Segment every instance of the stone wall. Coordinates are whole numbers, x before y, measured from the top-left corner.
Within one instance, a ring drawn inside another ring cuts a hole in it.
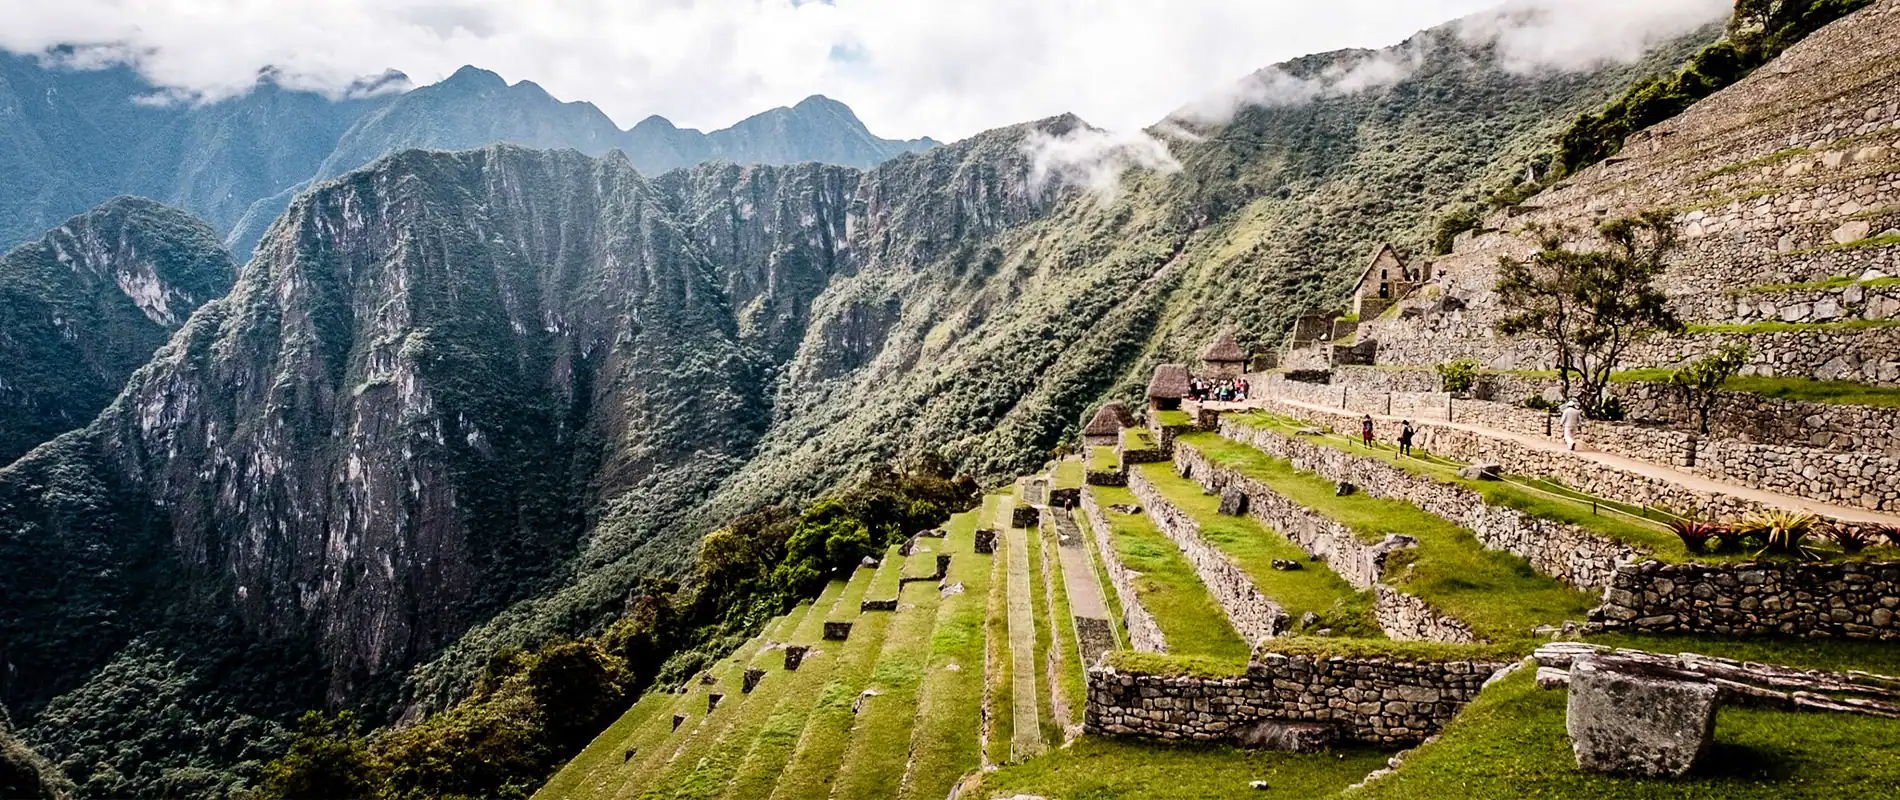
[[[1176,470],[1195,479],[1211,492],[1239,492],[1247,497],[1248,514],[1296,544],[1310,555],[1319,558],[1355,588],[1375,590],[1375,619],[1389,638],[1405,641],[1435,641],[1461,643],[1480,641],[1466,623],[1440,613],[1420,599],[1382,584],[1384,568],[1391,552],[1416,546],[1416,541],[1404,536],[1390,536],[1377,543],[1367,543],[1343,524],[1296,503],[1254,479],[1212,463],[1204,455],[1190,447],[1176,447]]]
[[[1086,491],[1081,494],[1081,506],[1095,540],[1105,569],[1116,592],[1123,614],[1123,623],[1131,648],[1138,651],[1165,653],[1169,650],[1166,641],[1152,615],[1141,605],[1134,583],[1135,573],[1124,566],[1117,555],[1107,517],[1094,498],[1093,492]]]
[[[1807,637],[1900,640],[1900,563],[1798,563],[1670,564],[1647,562],[1619,567],[1600,607],[1592,612],[1592,623],[1605,629],[1649,633],[1709,633],[1727,635],[1781,634]]]
[[[1483,496],[1473,489],[1419,475],[1388,462],[1284,436],[1276,431],[1226,420],[1220,435],[1289,461],[1295,468],[1316,473],[1330,480],[1350,482],[1366,495],[1403,500],[1470,530],[1485,548],[1508,552],[1526,559],[1536,571],[1582,589],[1600,589],[1608,584],[1617,565],[1639,558],[1639,551],[1578,526],[1536,518],[1516,509],[1485,504]]]
[[[1858,328],[1828,328],[1824,327],[1745,333],[1706,333],[1656,339],[1639,343],[1628,350],[1624,362],[1632,367],[1671,365],[1707,356],[1730,344],[1748,346],[1749,358],[1742,375],[1809,377],[1821,380],[1848,380],[1883,386],[1900,386],[1900,327]]]
[[[1481,690],[1486,680],[1506,664],[1460,661],[1425,663],[1359,658],[1320,658],[1263,653],[1243,675],[1229,678],[1170,677],[1128,673],[1105,667],[1089,669],[1084,731],[1092,735],[1131,735],[1173,740],[1237,740],[1251,728],[1267,721],[1317,723],[1333,726],[1343,739],[1383,744],[1416,743],[1436,732]]]
[[[1198,521],[1168,500],[1140,470],[1130,470],[1128,477],[1129,489],[1141,502],[1148,516],[1175,544],[1241,637],[1251,645],[1278,635],[1288,627],[1288,616],[1284,608],[1261,593],[1248,574],[1204,538]]]
[[[1852,283],[1844,286],[1764,292],[1697,292],[1672,299],[1677,312],[1685,321],[1714,324],[1747,324],[1760,322],[1821,323],[1854,320],[1884,320],[1900,317],[1900,285]]]

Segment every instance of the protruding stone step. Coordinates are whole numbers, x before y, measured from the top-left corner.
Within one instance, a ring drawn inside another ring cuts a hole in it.
[[[826,621],[823,627],[823,639],[830,641],[844,641],[848,640],[854,624],[848,621]]]
[[[709,693],[707,696],[707,714],[712,713],[723,699],[725,695],[718,693]]]
[[[676,732],[686,720],[686,716],[682,714],[674,714],[672,718],[672,730]]]
[[[980,529],[975,532],[973,547],[973,553],[984,555],[994,554],[998,531],[991,529]]]
[[[765,670],[754,668],[748,668],[743,675],[742,689],[742,693],[749,694],[754,691],[765,674]]]
[[[788,671],[797,671],[809,651],[808,646],[798,645],[785,647],[784,654],[784,669]]]
[[[1011,522],[1012,528],[1021,528],[1025,529],[1036,525],[1039,519],[1039,515],[1036,509],[1027,505],[1017,505],[1012,512]]]
[[[875,600],[869,599],[863,600],[860,604],[860,612],[883,611],[897,611],[898,599],[894,598]],[[829,627],[826,634],[829,635]]]
[[[1705,680],[1660,666],[1623,662],[1598,663],[1596,656],[1577,661],[1570,670],[1567,725],[1578,767],[1584,771],[1657,777],[1679,777],[1689,772],[1708,750],[1712,742],[1720,689]]]

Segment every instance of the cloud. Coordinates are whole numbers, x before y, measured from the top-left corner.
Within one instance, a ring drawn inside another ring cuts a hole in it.
[[[1221,92],[1206,96],[1172,113],[1169,120],[1204,125],[1223,125],[1243,108],[1301,105],[1323,97],[1348,95],[1395,84],[1412,75],[1424,61],[1422,37],[1403,47],[1359,54],[1339,60],[1312,77],[1296,76],[1277,66],[1260,70]]]
[[[1121,178],[1128,170],[1140,168],[1164,174],[1179,172],[1182,168],[1163,142],[1142,132],[1122,133],[1079,126],[1057,137],[1040,130],[1032,131],[1023,144],[1023,151],[1031,157],[1030,190],[1037,195],[1065,187],[1075,187],[1086,191],[1099,202],[1112,202],[1118,195]]]
[[[1070,112],[1111,129],[1134,129],[1153,123],[1184,100],[1267,65],[1312,52],[1390,44],[1429,26],[1492,6],[1498,0],[1333,0],[1322,4],[1267,0],[850,0],[806,2],[791,0],[323,0],[0,0],[0,49],[32,54],[58,44],[83,44],[92,62],[129,63],[173,97],[205,101],[248,91],[267,65],[280,85],[340,93],[361,77],[397,68],[421,84],[443,79],[466,63],[496,71],[510,81],[533,80],[561,99],[593,101],[624,127],[657,112],[686,127],[722,127],[750,114],[819,92],[848,103],[881,135],[954,139],[986,129]]]
[[[1732,0],[1593,0],[1581,3],[1568,0],[1515,0],[1497,10],[1463,19],[1456,28],[1461,38],[1472,44],[1495,44],[1501,68],[1520,74],[1547,70],[1574,71],[1593,69],[1609,63],[1628,63],[1640,59],[1650,48],[1727,17],[1732,9]]]

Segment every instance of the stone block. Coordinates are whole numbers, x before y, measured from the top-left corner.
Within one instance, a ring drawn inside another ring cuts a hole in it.
[[[716,693],[709,693],[707,697],[707,713],[711,714],[723,699],[724,695]]]
[[[1499,480],[1503,470],[1502,465],[1494,462],[1482,462],[1472,464],[1459,470],[1457,475],[1467,480]]]
[[[800,645],[794,645],[785,647],[784,656],[784,668],[788,671],[796,671],[808,653],[809,647]]]
[[[1339,738],[1335,726],[1319,723],[1290,722],[1275,720],[1263,720],[1237,730],[1236,740],[1242,747],[1257,749],[1301,753],[1322,752],[1331,747]]]
[[[1584,771],[1658,777],[1678,777],[1687,773],[1708,750],[1712,741],[1720,689],[1698,676],[1658,666],[1623,662],[1607,657],[1585,657],[1575,662],[1570,670],[1567,725],[1578,767]]]
[[[1036,525],[1039,520],[1039,515],[1035,508],[1027,505],[1019,505],[1012,510],[1012,527],[1019,528],[1028,528]]]
[[[1246,494],[1235,488],[1230,487],[1221,493],[1220,500],[1217,513],[1230,516],[1243,516],[1247,514],[1249,502]]]
[[[854,623],[848,621],[826,621],[823,625],[823,639],[830,641],[847,641]]]
[[[977,554],[994,554],[998,532],[990,529],[980,529],[975,532],[973,551]]]
[[[866,599],[861,601],[860,612],[885,611],[896,612],[898,603],[897,597],[883,600]],[[827,638],[829,638],[829,626],[834,623],[827,623]]]
[[[742,682],[742,693],[750,694],[756,687],[765,674],[764,669],[752,668],[748,668],[743,675]]]
[[[672,718],[672,730],[676,732],[686,719],[685,715],[676,714]]]

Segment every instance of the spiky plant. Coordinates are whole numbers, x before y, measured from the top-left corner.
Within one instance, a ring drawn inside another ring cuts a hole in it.
[[[1843,523],[1831,523],[1826,526],[1826,536],[1840,546],[1844,552],[1851,555],[1859,553],[1866,548],[1879,542],[1883,537],[1880,526]]]
[[[1818,520],[1814,515],[1781,509],[1766,509],[1749,515],[1734,527],[1745,537],[1757,540],[1763,545],[1757,556],[1767,552],[1772,552],[1804,558],[1814,558],[1814,553],[1805,543],[1815,532]]]
[[[1710,540],[1725,532],[1722,526],[1708,521],[1690,517],[1673,519],[1669,523],[1669,527],[1682,541],[1690,554],[1699,554],[1707,552],[1707,546]]]

